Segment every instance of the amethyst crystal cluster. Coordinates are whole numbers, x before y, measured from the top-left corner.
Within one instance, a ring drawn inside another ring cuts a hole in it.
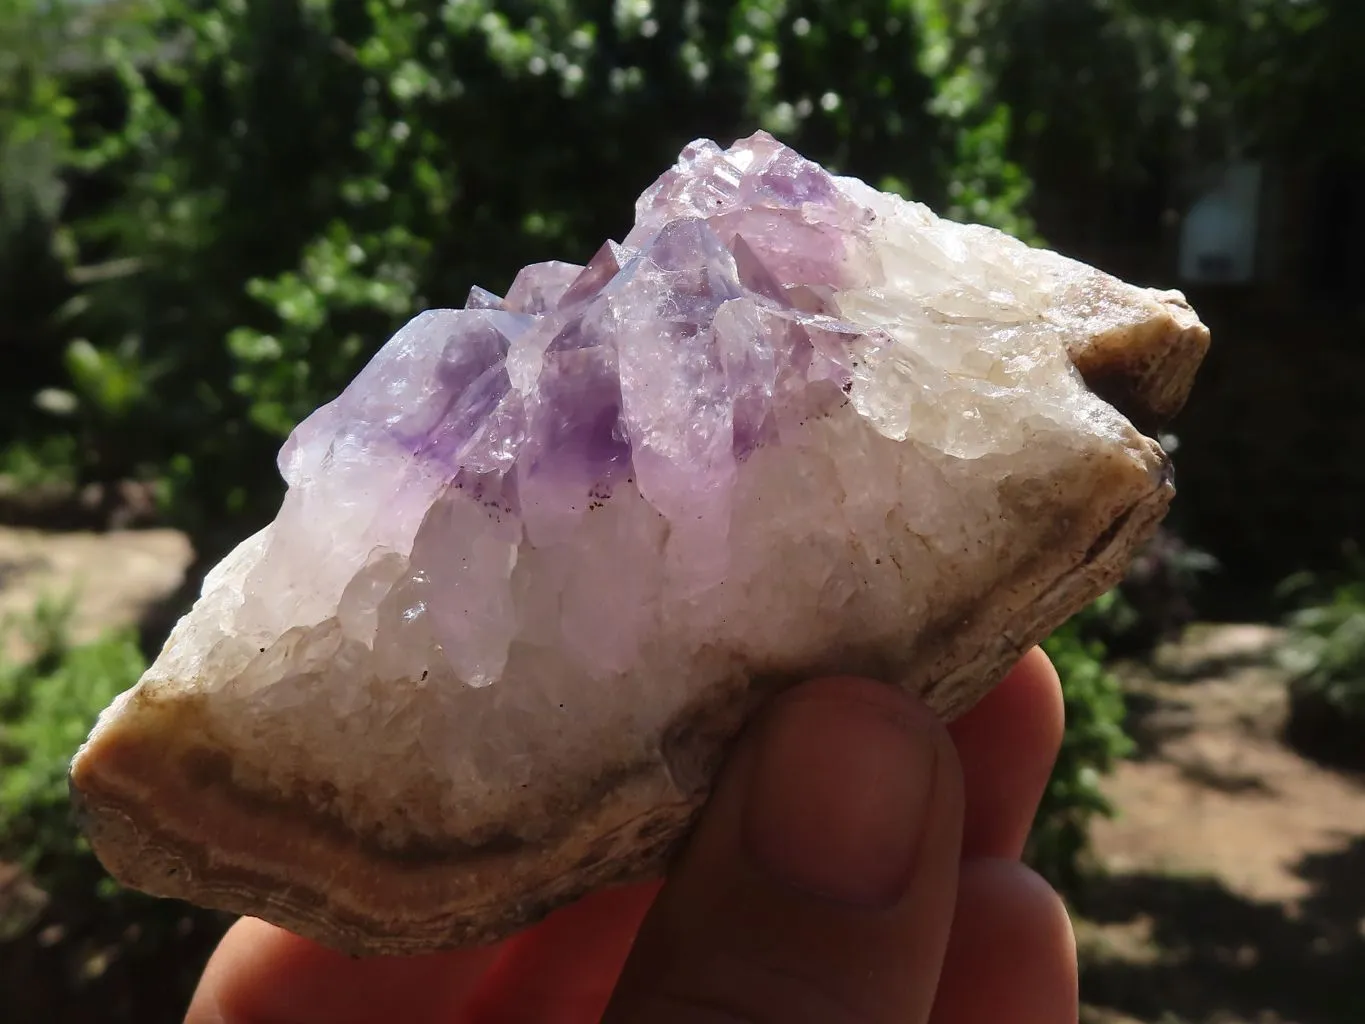
[[[961,712],[999,679],[1019,653],[1116,580],[1172,496],[1167,459],[1124,415],[1160,416],[1179,408],[1209,338],[1179,294],[1146,291],[986,228],[942,222],[925,208],[829,173],[762,133],[726,149],[698,141],[637,202],[635,228],[582,266],[555,262],[526,267],[503,298],[476,288],[463,309],[423,312],[402,329],[339,397],[300,424],[279,457],[289,488],[278,518],[220,564],[144,679],[106,712],[72,767],[94,848],[117,877],[140,888],[260,916],[354,952],[408,952],[501,936],[593,886],[655,869],[703,800],[725,742],[764,696],[809,672],[862,672],[917,691],[946,717]]]

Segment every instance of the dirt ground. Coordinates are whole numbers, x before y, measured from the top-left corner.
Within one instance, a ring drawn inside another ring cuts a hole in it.
[[[1365,779],[1317,765],[1288,748],[1280,738],[1287,711],[1284,681],[1272,658],[1282,636],[1273,628],[1251,625],[1199,625],[1146,665],[1121,665],[1138,752],[1105,785],[1122,814],[1094,830],[1096,874],[1074,898],[1086,1024],[1362,1024],[1365,1020]],[[39,596],[76,592],[75,632],[85,638],[110,625],[130,625],[177,587],[192,555],[183,536],[163,529],[102,534],[54,533],[0,528],[0,615],[27,610]],[[0,872],[0,891],[23,883]]]
[[[1140,749],[1105,785],[1121,816],[1094,829],[1095,855],[1103,870],[1076,899],[1078,941],[1084,954],[1082,990],[1093,1024],[1358,1024],[1365,1021],[1365,779],[1319,766],[1287,748],[1281,739],[1287,708],[1285,680],[1273,661],[1282,634],[1265,626],[1195,625],[1148,666],[1119,666],[1129,692],[1130,725]]]
[[[37,601],[75,600],[70,626],[73,642],[91,641],[106,629],[137,625],[153,606],[179,588],[194,553],[185,535],[168,528],[103,532],[54,532],[0,527],[0,619],[30,615]],[[23,654],[19,636],[9,636],[5,652],[14,658]]]

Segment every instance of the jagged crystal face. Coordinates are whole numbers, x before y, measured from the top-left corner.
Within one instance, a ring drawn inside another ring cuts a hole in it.
[[[463,309],[424,312],[401,329],[340,396],[298,426],[279,456],[288,491],[277,519],[218,565],[142,683],[108,711],[75,764],[73,783],[93,808],[118,805],[100,856],[132,884],[257,914],[354,949],[412,950],[492,936],[659,853],[704,796],[714,762],[694,750],[731,733],[764,689],[815,671],[862,672],[917,690],[942,714],[957,714],[990,687],[1015,655],[1108,585],[1171,497],[1165,456],[1083,381],[1078,364],[1133,378],[1167,405],[1181,402],[1208,335],[1178,298],[1147,292],[985,228],[942,222],[924,208],[829,173],[762,133],[726,149],[699,141],[637,203],[635,228],[581,266],[556,262],[526,267],[503,298],[476,287]],[[417,847],[452,851],[424,889],[395,865]],[[155,876],[139,845],[148,833],[194,871]],[[238,793],[294,808],[269,827],[239,817]],[[484,843],[502,850],[498,876],[476,866]],[[250,886],[214,882],[227,864],[258,880]],[[1169,348],[1180,364],[1151,378]]]
[[[807,419],[849,404],[875,432],[955,460],[1014,454],[1037,433],[1131,434],[1125,419],[1087,391],[1046,313],[1066,278],[1026,261],[1034,252],[991,232],[994,251],[983,261],[971,228],[936,220],[925,210],[833,176],[764,135],[725,151],[699,142],[637,204],[637,224],[622,244],[605,244],[586,267],[557,262],[526,267],[503,299],[476,289],[466,309],[426,312],[400,331],[338,399],[299,425],[279,458],[290,496],[264,544],[270,552],[243,582],[253,599],[236,611],[236,631],[273,645],[281,625],[312,626],[338,611],[343,635],[370,645],[381,631],[377,605],[385,597],[405,628],[422,619],[454,676],[474,687],[498,680],[517,632],[511,588],[520,549],[544,551],[582,541],[585,519],[626,494],[639,496],[667,525],[665,577],[670,588],[697,598],[724,580],[731,560],[733,503],[739,468],[760,448],[794,442]],[[630,661],[610,648],[633,643],[623,623],[617,643],[583,655],[593,669]]]

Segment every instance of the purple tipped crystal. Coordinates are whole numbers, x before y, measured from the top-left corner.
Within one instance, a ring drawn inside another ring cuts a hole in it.
[[[582,273],[584,268],[574,264],[555,261],[526,266],[516,277],[504,300],[506,308],[518,312],[536,315],[542,315],[557,308],[563,295]]]
[[[505,309],[504,300],[491,291],[479,286],[474,286],[471,290],[465,304],[465,309],[473,310],[480,309]]]
[[[282,455],[281,466],[315,465],[341,423],[360,437],[383,438],[398,457],[437,467],[444,476],[507,476],[532,535],[549,536],[584,509],[586,493],[607,494],[626,478],[669,520],[705,518],[725,511],[705,496],[722,492],[738,461],[779,438],[776,406],[802,391],[847,382],[847,351],[860,332],[821,313],[846,276],[848,236],[866,213],[846,196],[828,173],[763,133],[723,151],[712,142],[694,143],[637,203],[637,223],[622,244],[606,242],[585,266],[561,262],[531,264],[519,273],[504,298],[475,286],[463,309],[423,314],[396,335],[338,400],[302,423]]]

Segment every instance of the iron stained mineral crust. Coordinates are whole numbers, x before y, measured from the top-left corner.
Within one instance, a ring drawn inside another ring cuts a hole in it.
[[[999,681],[1020,654],[1117,581],[1174,496],[1169,461],[1149,432],[1181,408],[1210,338],[1180,293],[1145,290],[988,228],[942,221],[923,207],[828,172],[763,133],[728,148],[696,141],[638,201],[634,229],[581,266],[553,261],[524,268],[504,298],[476,288],[463,309],[424,311],[401,329],[338,398],[299,425],[278,457],[288,488],[277,518],[219,564],[145,676],[103,714],[71,766],[71,786],[95,851],[117,880],[147,892],[259,917],[352,954],[410,953],[495,940],[596,887],[657,872],[702,805],[727,743],[765,697],[800,679],[827,672],[864,674],[916,692],[946,719],[962,713]]]

